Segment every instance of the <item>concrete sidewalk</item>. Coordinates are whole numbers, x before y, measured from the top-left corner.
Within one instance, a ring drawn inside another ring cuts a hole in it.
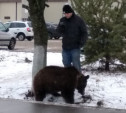
[[[26,102],[18,100],[4,99],[0,99],[0,113],[126,113],[126,110],[118,110],[112,109],[98,108],[84,107],[86,108],[82,107],[75,107],[75,105],[71,105],[65,106],[67,105],[63,106],[50,104],[51,105],[41,103],[31,102]]]

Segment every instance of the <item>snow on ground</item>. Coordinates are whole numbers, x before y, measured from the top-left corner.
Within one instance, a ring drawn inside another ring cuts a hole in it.
[[[24,100],[25,95],[30,88],[31,90],[32,72],[32,62],[29,63],[24,60],[27,58],[32,61],[33,59],[33,53],[15,52],[0,50],[0,98],[8,98],[19,99]],[[85,95],[90,95],[92,98],[92,100],[85,103],[81,103],[82,106],[97,106],[97,102],[100,101],[103,103],[103,107],[112,108],[122,109],[126,109],[126,73],[119,72],[113,73],[109,73],[88,71],[84,70],[83,73],[86,75],[90,75],[86,89],[85,93],[87,94]],[[62,62],[62,58],[61,53],[54,53],[48,52],[47,57],[47,65],[54,65],[63,66]],[[75,102],[77,102],[81,101],[80,97],[81,97],[79,93],[76,90],[75,92]],[[55,103],[64,104],[66,104],[65,103],[61,97],[60,98],[56,98],[54,101]],[[44,102],[46,102],[50,99],[50,95],[48,95],[44,100]],[[87,66],[83,67],[85,68],[89,67]],[[98,65],[93,65],[96,66]]]

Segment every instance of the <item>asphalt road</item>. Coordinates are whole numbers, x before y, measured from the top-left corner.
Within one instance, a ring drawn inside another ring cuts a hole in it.
[[[56,105],[52,103],[48,104],[43,104],[45,103],[39,102],[40,103],[33,101],[35,102],[26,102],[17,100],[7,99],[0,99],[0,113],[126,113],[126,110],[122,110],[110,109],[100,108],[88,107],[84,107],[72,105]]]
[[[25,52],[34,52],[34,40],[30,41],[26,40],[22,41],[18,41],[18,39],[14,50],[12,51]],[[48,52],[61,52],[62,50],[62,41],[61,43],[62,40],[61,39],[57,40],[51,39],[53,40],[48,40],[48,44],[47,49]]]

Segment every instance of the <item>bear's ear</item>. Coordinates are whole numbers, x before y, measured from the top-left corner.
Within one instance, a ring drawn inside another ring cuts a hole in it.
[[[89,75],[88,75],[84,77],[87,79],[89,79]]]

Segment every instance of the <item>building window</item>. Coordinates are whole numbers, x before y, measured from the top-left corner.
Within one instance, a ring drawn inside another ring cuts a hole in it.
[[[22,21],[28,21],[28,18],[22,18]]]
[[[5,16],[4,19],[10,19],[10,16]]]

